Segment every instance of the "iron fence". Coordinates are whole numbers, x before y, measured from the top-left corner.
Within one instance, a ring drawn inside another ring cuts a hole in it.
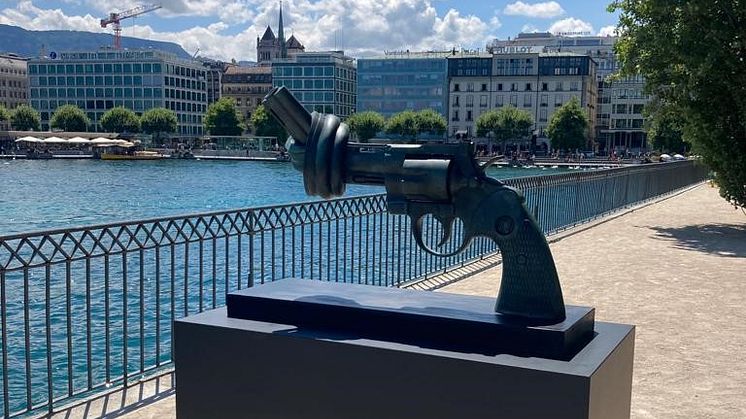
[[[439,259],[420,250],[412,240],[408,217],[387,214],[384,194],[317,202],[236,210],[31,233],[0,237],[0,323],[2,411],[4,418],[49,412],[76,399],[136,381],[169,366],[172,361],[171,330],[172,320],[224,305],[226,293],[268,281],[288,277],[393,286],[446,271],[498,251],[492,241],[477,239],[463,254]],[[514,179],[505,182],[524,191],[529,206],[545,232],[550,233],[704,180],[707,170],[691,162],[672,163]],[[437,240],[439,225],[431,220],[426,224],[429,240]]]

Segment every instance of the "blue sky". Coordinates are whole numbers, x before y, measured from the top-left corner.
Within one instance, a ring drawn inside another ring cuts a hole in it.
[[[484,48],[485,43],[494,38],[506,39],[524,31],[585,32],[609,34],[616,23],[617,16],[606,12],[607,1],[587,0],[525,1],[433,0],[285,0],[283,4],[286,31],[295,35],[311,50],[343,48],[352,56],[367,56],[380,54],[385,50],[430,50],[458,48]],[[122,22],[124,35],[175,42],[191,52],[199,50],[202,55],[222,59],[255,60],[255,42],[269,23],[276,30],[279,1],[250,0],[0,0],[0,23],[15,25],[34,30],[61,29],[110,32],[101,28],[97,21],[111,11],[119,11],[144,3],[162,3],[162,10]]]

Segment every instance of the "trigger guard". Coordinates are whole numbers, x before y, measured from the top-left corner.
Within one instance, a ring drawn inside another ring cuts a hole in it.
[[[424,217],[424,214],[415,219],[414,216],[412,222],[412,233],[417,244],[424,251],[434,256],[445,257],[455,256],[465,250],[474,238],[471,234],[466,234],[463,242],[456,250],[446,253],[437,252],[425,244],[422,238],[422,221]],[[450,237],[450,233],[446,239],[446,242]]]

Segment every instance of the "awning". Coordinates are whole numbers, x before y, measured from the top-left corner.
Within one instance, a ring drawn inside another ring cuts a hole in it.
[[[35,143],[39,143],[43,142],[43,140],[39,138],[28,136],[20,138],[19,138],[14,141],[17,143],[22,142]]]
[[[74,137],[70,139],[69,138],[68,143],[75,144],[89,144],[90,142],[90,140],[82,137]]]
[[[49,137],[43,140],[43,142],[47,144],[64,144],[68,142],[68,140],[58,137]]]

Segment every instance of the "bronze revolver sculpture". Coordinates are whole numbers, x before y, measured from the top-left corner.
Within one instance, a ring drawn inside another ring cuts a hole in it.
[[[524,204],[525,199],[519,191],[489,177],[474,158],[474,145],[470,143],[444,144],[381,144],[349,142],[349,127],[335,115],[307,112],[285,87],[279,87],[272,90],[264,99],[264,104],[289,133],[288,150],[295,167],[303,172],[305,189],[308,194],[328,198],[343,195],[346,184],[378,185],[386,188],[388,213],[405,214],[411,218],[414,238],[421,249],[438,256],[449,256],[465,250],[476,236],[491,238],[499,247],[503,260],[502,280],[495,308],[495,312],[536,324],[553,324],[565,320],[565,307],[554,261],[544,235]],[[423,221],[429,214],[442,225],[443,235],[434,250],[423,241]],[[458,218],[463,226],[463,240],[455,251],[443,253],[436,250],[450,240],[454,223]]]

